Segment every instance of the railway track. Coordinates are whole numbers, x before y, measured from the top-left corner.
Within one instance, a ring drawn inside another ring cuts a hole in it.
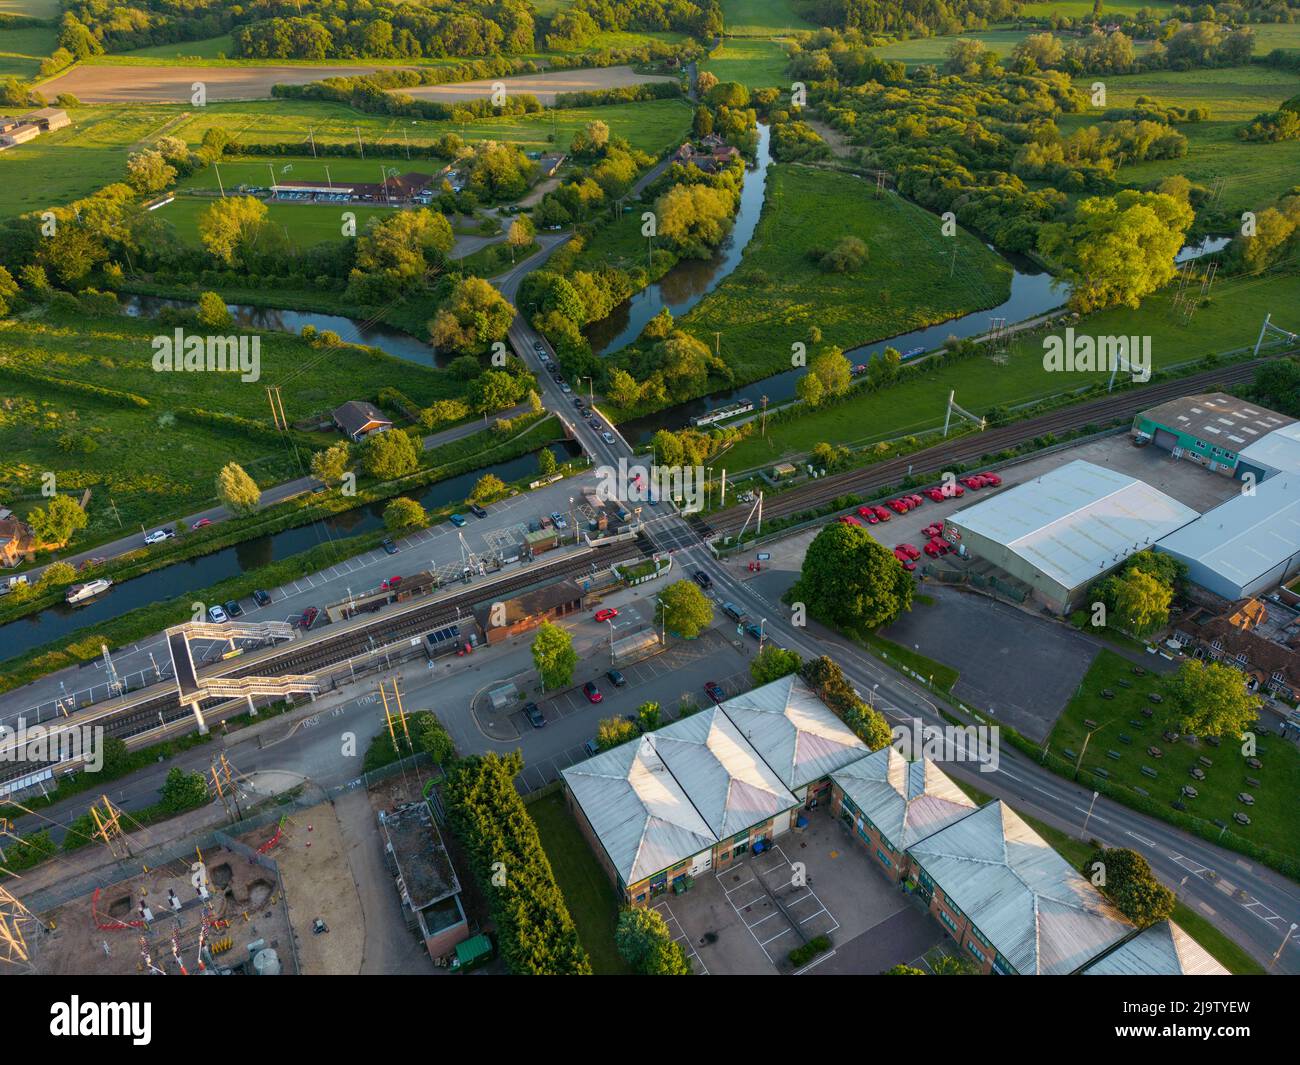
[[[421,605],[384,617],[382,613],[364,625],[331,636],[328,626],[312,642],[297,641],[217,664],[198,673],[201,678],[315,673],[366,651],[418,636],[468,616],[473,606],[488,597],[503,598],[536,584],[566,580],[591,571],[594,562],[604,566],[649,556],[654,549],[643,537],[566,562],[523,570],[490,585],[473,586],[458,595],[438,602]],[[181,703],[175,686],[160,685],[154,696],[141,691],[138,701],[94,722],[104,728],[105,735],[125,740],[194,717],[189,707]],[[0,761],[0,785],[59,765],[54,761]],[[232,701],[214,698],[201,704],[205,712]]]
[[[1092,424],[1104,425],[1171,399],[1218,385],[1235,385],[1253,379],[1256,369],[1267,361],[1259,359],[1166,382],[1087,403],[1064,408],[1040,416],[932,446],[920,452],[823,478],[774,496],[763,505],[765,521],[817,507],[841,495],[866,493],[900,483],[910,468],[920,471],[940,470],[979,460],[984,455],[1012,447],[1046,434],[1069,431]],[[709,518],[692,520],[701,537],[735,534],[742,528],[751,508],[745,504],[721,511]]]

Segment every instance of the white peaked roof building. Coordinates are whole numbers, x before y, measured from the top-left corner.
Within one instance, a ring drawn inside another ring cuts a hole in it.
[[[646,737],[718,839],[729,838],[799,804],[796,798],[750,745],[719,707],[712,707]]]
[[[1159,975],[1230,975],[1229,971],[1174,922],[1166,920],[1150,926],[1085,969],[1084,975],[1122,975],[1136,976]]]
[[[896,850],[904,850],[976,810],[976,804],[930,759],[909,762],[892,746],[874,752],[832,773],[832,780]]]
[[[657,753],[648,734],[565,770],[564,778],[599,839],[611,864],[626,884],[633,884],[688,857],[711,849],[716,840],[706,822]]]
[[[1197,512],[1144,482],[1113,469],[1078,459],[954,513],[947,523],[960,532],[962,549],[990,562],[1031,586],[1039,599],[1057,611],[1069,611],[1078,593],[1132,556],[1198,518]]]
[[[1026,975],[1070,974],[1132,932],[1135,927],[1002,801],[994,801],[912,846],[908,852],[924,873],[942,892],[944,899],[959,909],[1017,972]]]
[[[862,757],[869,749],[796,673],[724,702],[721,707],[746,739],[776,773],[784,785],[796,795],[809,784]]]

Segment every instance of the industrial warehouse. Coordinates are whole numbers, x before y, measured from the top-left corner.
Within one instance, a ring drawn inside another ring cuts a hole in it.
[[[1103,965],[1117,971],[1196,975],[1227,974],[1225,969],[1170,921],[1140,932],[1001,800],[979,807],[930,759],[909,762],[892,746],[871,753],[797,675],[790,675],[602,753],[562,771],[569,807],[602,866],[628,904],[651,907],[660,896],[687,894],[698,877],[722,874],[748,853],[758,855],[805,829],[813,807],[827,805],[867,850],[887,877],[919,901],[984,973],[1050,975],[1082,972]]]

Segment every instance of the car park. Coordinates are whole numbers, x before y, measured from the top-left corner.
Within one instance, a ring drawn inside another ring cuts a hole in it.
[[[619,615],[619,611],[614,608],[603,608],[596,611],[594,615],[594,620],[598,622],[603,622],[611,620]]]
[[[207,613],[209,620],[214,623],[224,623],[229,620],[227,614],[221,605],[213,605],[208,608]]]
[[[242,616],[243,612],[242,608],[237,600],[229,600],[224,605],[224,609],[227,615],[232,619]]]
[[[540,728],[545,726],[546,722],[544,715],[536,703],[530,701],[525,704],[523,708],[523,712],[529,723],[535,728]]]
[[[252,595],[255,602],[259,607],[264,607],[270,605],[272,601],[271,595],[266,590],[258,589],[253,592]]]
[[[470,511],[474,514],[476,518],[482,519],[487,517],[488,513],[486,509],[477,503],[471,503],[469,506]]]
[[[190,525],[191,531],[199,530],[212,524],[212,519],[204,517],[206,518],[201,518]]]
[[[175,532],[169,529],[159,529],[146,535],[143,542],[147,545],[154,545],[175,537]]]
[[[583,686],[583,693],[591,703],[596,704],[602,702],[603,696],[594,682],[588,681]]]
[[[458,513],[453,513],[449,519],[452,524],[457,527],[464,527],[467,523],[467,519],[462,515]]]
[[[387,537],[382,541],[381,545],[386,554],[393,555],[398,553],[398,549],[391,538]]]
[[[609,669],[605,675],[614,686],[619,688],[624,687],[627,683],[625,676],[618,669]]]
[[[710,576],[702,570],[697,570],[692,573],[692,578],[700,588],[705,589],[711,588],[713,582]]]
[[[721,686],[715,681],[709,681],[704,684],[704,689],[709,698],[716,704],[719,704],[725,700],[725,693]]]

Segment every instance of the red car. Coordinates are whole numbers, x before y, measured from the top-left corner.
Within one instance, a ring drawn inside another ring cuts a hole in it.
[[[725,693],[721,686],[715,681],[708,681],[704,686],[706,693],[715,704],[719,704],[725,700]]]
[[[920,557],[921,552],[913,545],[909,543],[902,543],[895,546],[895,551],[904,553],[910,559],[914,560]]]
[[[878,523],[880,519],[876,512],[876,509],[871,506],[865,505],[858,508],[858,515],[868,523],[873,525]]]
[[[984,487],[986,483],[984,476],[977,474],[961,477],[959,480],[960,484],[973,490],[977,490]]]
[[[887,522],[891,519],[891,515],[888,509],[884,506],[877,505],[873,508],[878,519],[882,522]]]
[[[887,505],[897,513],[902,514],[906,514],[911,507],[911,503],[900,498],[888,500]]]
[[[211,519],[204,517],[191,524],[191,530],[197,530],[208,526],[212,524]]]
[[[906,555],[905,553],[897,549],[893,553],[904,569],[910,572],[915,570],[917,564]]]
[[[603,696],[597,687],[594,682],[586,682],[583,686],[583,692],[591,703],[599,703],[603,700]]]
[[[924,549],[925,554],[932,558],[947,554],[950,549],[949,545],[944,541],[937,539],[931,539],[926,545]]]
[[[852,526],[862,526],[862,522],[856,517],[852,515],[841,515],[835,520],[839,523]]]
[[[302,629],[306,630],[311,628],[319,614],[319,609],[313,606],[307,608],[302,615],[300,622]]]
[[[982,476],[986,486],[993,487],[1000,487],[1002,483],[1001,477],[994,473],[983,473]]]
[[[935,522],[923,529],[921,534],[928,538],[933,539],[941,536],[943,528],[943,522]]]
[[[611,620],[619,615],[619,610],[612,608],[604,608],[595,612],[594,616],[594,620],[598,622],[605,622]]]
[[[913,508],[921,506],[923,502],[923,497],[917,493],[902,497],[910,503]]]

